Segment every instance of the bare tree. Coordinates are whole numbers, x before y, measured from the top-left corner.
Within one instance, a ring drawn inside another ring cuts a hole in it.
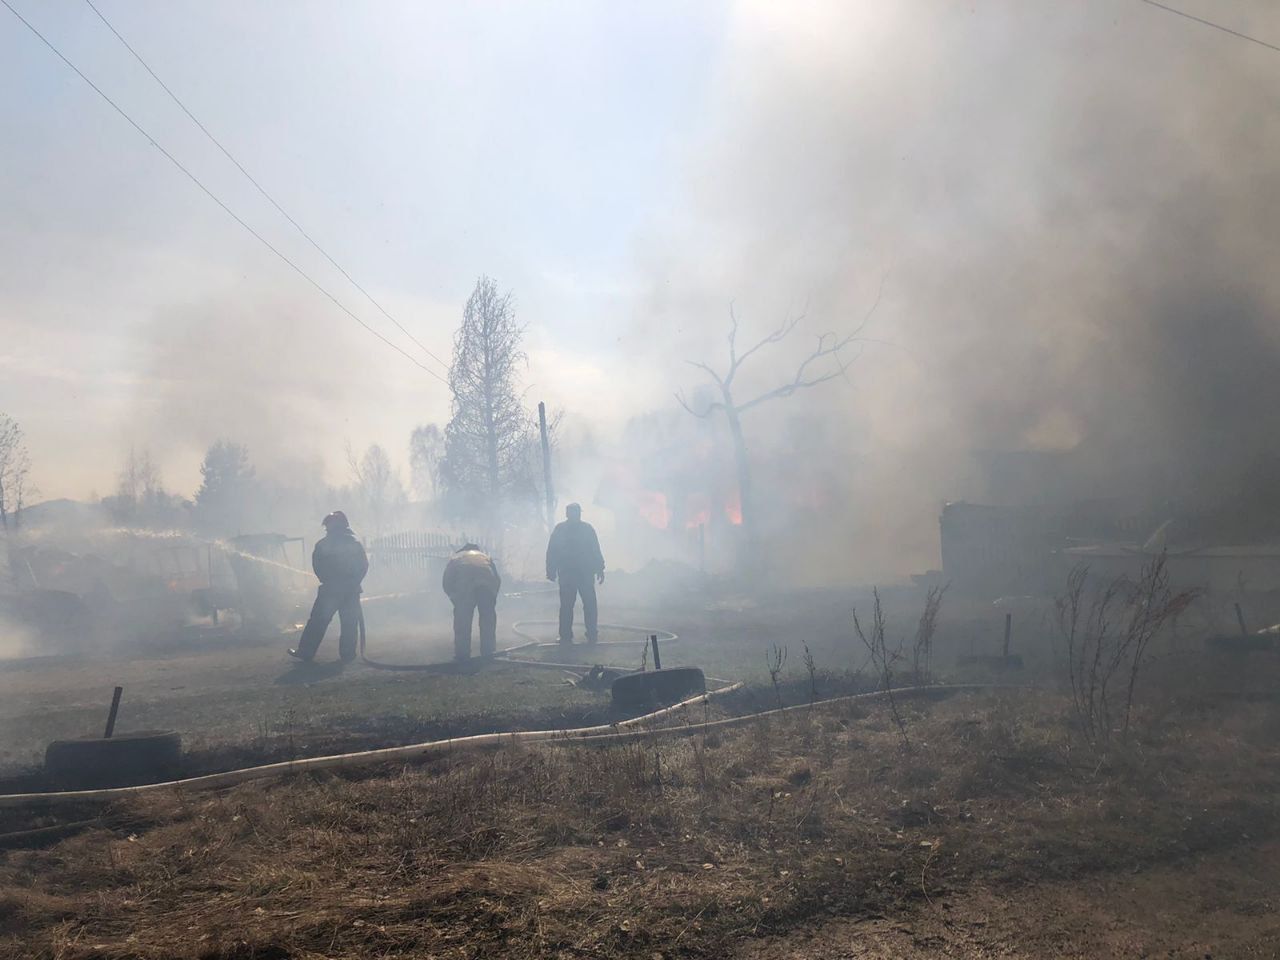
[[[490,530],[490,541],[500,547],[503,539],[504,505],[517,499],[535,502],[536,490],[531,452],[537,448],[530,417],[517,390],[517,367],[526,358],[520,347],[524,329],[515,317],[510,294],[500,295],[493,280],[482,275],[467,302],[455,342],[449,381],[453,396],[451,418],[445,430],[445,453],[440,476],[455,512],[476,518]]]
[[[718,412],[724,413],[733,444],[743,530],[749,546],[755,540],[755,514],[752,492],[750,461],[742,423],[743,415],[767,402],[788,397],[802,390],[812,388],[845,375],[853,359],[846,352],[861,340],[861,333],[881,300],[878,294],[876,300],[856,329],[846,334],[827,332],[819,335],[811,353],[800,362],[789,380],[742,401],[735,393],[736,381],[745,364],[760,351],[783,342],[795,331],[804,317],[800,314],[787,319],[774,331],[744,350],[738,350],[739,322],[732,304],[729,310],[728,361],[723,374],[707,363],[691,360],[686,362],[705,373],[714,383],[720,398],[707,404],[705,409],[696,409],[679,393],[677,399],[689,414],[706,419]]]
[[[439,495],[441,483],[441,467],[445,452],[444,432],[435,424],[417,426],[410,436],[409,447],[412,489],[419,498],[429,501],[435,501]]]
[[[6,414],[0,413],[0,526],[6,529],[19,525],[27,496],[32,492],[29,485],[30,460],[22,429],[15,419]]]
[[[1075,711],[1083,736],[1096,749],[1104,749],[1110,742],[1116,726],[1116,712],[1118,708],[1120,740],[1128,739],[1137,680],[1151,640],[1195,599],[1195,591],[1174,591],[1171,586],[1166,556],[1163,552],[1144,564],[1137,583],[1122,575],[1099,586],[1087,597],[1088,567],[1080,564],[1070,572],[1064,593],[1056,598],[1057,623],[1066,642],[1069,679]],[[1115,697],[1122,696],[1122,704],[1114,704]]]
[[[400,477],[393,467],[384,448],[374,443],[367,449],[362,457],[357,459],[349,444],[346,451],[347,458],[356,486],[356,492],[362,508],[372,524],[372,536],[382,536],[393,514],[404,502],[405,496]]]
[[[166,512],[170,497],[164,489],[158,468],[145,448],[140,452],[131,444],[118,478],[116,493],[112,497],[104,499],[104,503],[118,522],[133,524],[143,520],[156,519],[157,515]]]

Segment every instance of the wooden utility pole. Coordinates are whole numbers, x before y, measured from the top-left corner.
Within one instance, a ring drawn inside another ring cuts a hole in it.
[[[549,440],[547,424],[545,402],[539,402],[538,407],[542,452],[547,522],[549,531],[555,526],[555,498],[552,483]]]
[[[111,738],[113,734],[123,690],[121,686],[116,686],[113,691],[113,695],[104,734],[104,738]]]

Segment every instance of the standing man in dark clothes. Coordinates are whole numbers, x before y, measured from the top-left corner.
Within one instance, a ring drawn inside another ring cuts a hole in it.
[[[308,662],[312,660],[335,613],[340,617],[339,655],[344,662],[354,661],[357,651],[357,642],[362,614],[360,605],[361,583],[368,570],[368,560],[363,547],[355,537],[344,512],[335,510],[322,520],[326,535],[317,542],[313,551],[312,566],[320,584],[311,613],[296,649],[288,650],[291,657]]]
[[[471,635],[474,613],[479,610],[480,651],[482,657],[493,657],[496,651],[496,603],[501,584],[501,580],[494,562],[477,544],[467,543],[456,552],[447,564],[443,577],[443,589],[453,603],[454,619],[455,659],[460,662],[469,661],[471,654]]]
[[[605,565],[597,535],[592,526],[581,520],[581,505],[572,502],[566,508],[566,519],[555,527],[550,538],[546,556],[547,576],[550,581],[559,580],[560,592],[559,639],[561,644],[571,644],[573,640],[573,622],[576,599],[581,595],[587,643],[592,645],[598,641],[598,615],[595,585],[604,582]]]

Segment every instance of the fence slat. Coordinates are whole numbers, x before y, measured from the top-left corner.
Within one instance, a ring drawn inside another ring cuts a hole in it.
[[[366,546],[371,566],[394,568],[426,569],[451,556],[455,545],[465,541],[461,535],[435,531],[403,531],[371,539]]]

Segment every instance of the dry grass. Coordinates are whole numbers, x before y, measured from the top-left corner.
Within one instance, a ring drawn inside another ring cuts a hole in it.
[[[587,749],[551,748],[497,751],[371,774],[243,785],[223,794],[139,799],[115,808],[112,828],[93,829],[45,848],[0,854],[0,956],[17,958],[610,957],[730,957],[736,939],[791,930],[825,916],[876,917],[941,900],[975,882],[993,885],[1138,868],[1255,840],[1276,829],[1278,709],[1256,703],[1209,716],[1165,718],[1161,735],[1101,766],[1095,755],[1072,748],[1068,701],[1021,694],[899,706],[910,715],[913,751],[904,755],[893,722],[883,708],[826,709],[710,738]]]

